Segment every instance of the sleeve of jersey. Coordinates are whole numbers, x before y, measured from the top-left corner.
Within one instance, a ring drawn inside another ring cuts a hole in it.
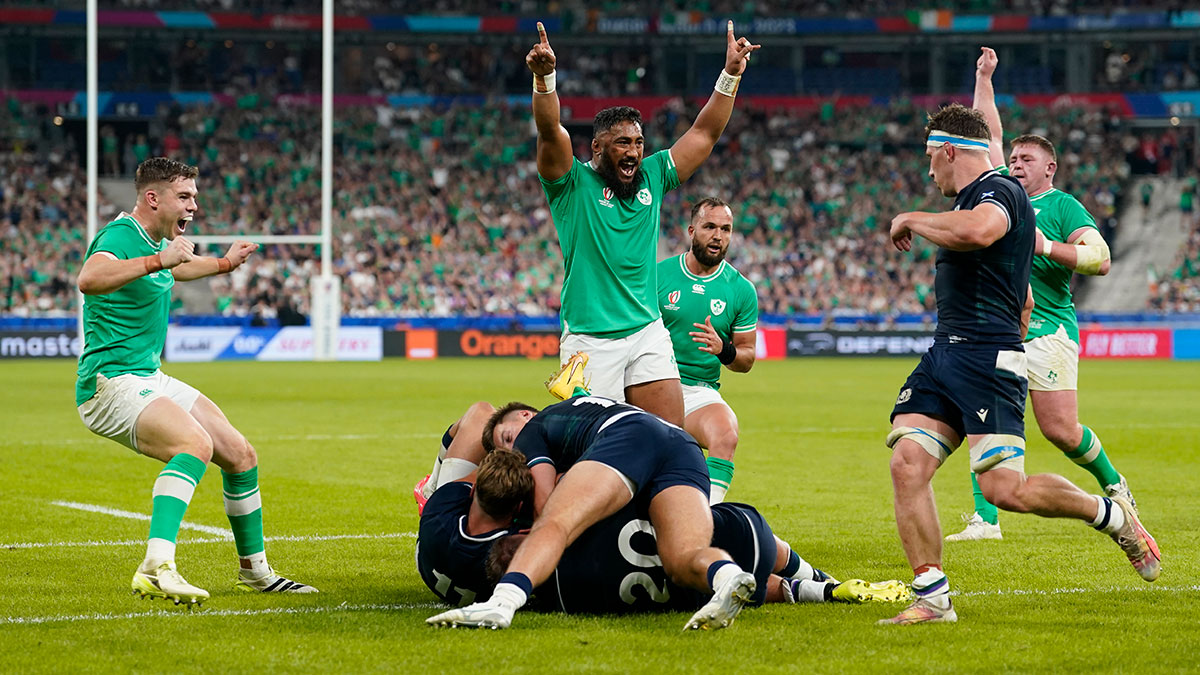
[[[741,299],[732,329],[736,333],[755,331],[757,327],[758,309],[758,301],[755,287],[749,280],[742,277],[741,282]]]
[[[975,206],[978,206],[985,203],[990,203],[999,207],[1004,213],[1008,222],[1006,229],[1006,234],[1011,231],[1014,223],[1014,219],[1017,213],[1017,200],[1009,185],[995,185],[995,189],[982,192],[981,197]]]
[[[548,181],[539,174],[539,180],[550,204],[555,205],[561,200],[567,198],[578,174],[579,168],[581,164],[577,158],[573,158],[571,167],[566,174],[556,180]]]
[[[659,182],[663,193],[677,188],[680,184],[676,166],[669,149],[655,153],[645,160],[644,164],[651,179]]]
[[[1064,243],[1076,230],[1087,227],[1098,229],[1094,218],[1078,200],[1071,198],[1062,201],[1061,223],[1063,230],[1062,234]]]
[[[91,247],[92,253],[105,252],[110,254],[121,260],[131,259],[139,255],[137,236],[129,227],[118,225],[105,227],[99,231]]]
[[[518,436],[514,443],[515,449],[522,453],[526,458],[527,464],[530,468],[538,464],[547,463],[555,467],[555,463],[549,454],[549,450],[544,431],[540,427],[532,429],[527,427]]]

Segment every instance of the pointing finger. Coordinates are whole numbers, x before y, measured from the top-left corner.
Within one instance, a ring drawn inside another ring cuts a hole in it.
[[[548,40],[546,32],[543,23],[539,21],[536,25],[538,31],[541,44],[548,45]]]
[[[729,20],[727,23],[727,43],[732,45],[735,41],[734,36],[733,21]]]

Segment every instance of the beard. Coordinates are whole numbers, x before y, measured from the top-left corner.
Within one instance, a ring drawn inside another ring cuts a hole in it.
[[[619,200],[627,200],[633,198],[641,186],[643,179],[643,174],[640,162],[631,179],[628,183],[621,180],[615,164],[605,155],[600,155],[597,164],[597,171],[606,184],[614,193]]]
[[[692,253],[696,260],[706,267],[712,267],[721,263],[725,258],[727,253],[728,247],[723,248],[718,254],[714,255],[709,252],[706,244],[703,244],[696,240],[693,240],[691,248]]]

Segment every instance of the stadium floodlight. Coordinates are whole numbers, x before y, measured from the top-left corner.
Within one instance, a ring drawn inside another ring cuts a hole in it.
[[[319,245],[321,253],[321,274],[311,281],[310,319],[312,327],[314,360],[336,360],[341,311],[340,278],[332,273],[333,98],[334,94],[333,79],[333,31],[334,17],[333,0],[322,0],[322,100],[321,151],[321,231],[319,235],[189,235],[188,239],[198,245],[226,244],[241,240],[264,244]],[[87,99],[86,108],[87,160],[87,242],[91,242],[97,234],[98,140],[98,91],[97,0],[87,0]],[[77,290],[78,306],[78,334],[83,340],[83,294]]]

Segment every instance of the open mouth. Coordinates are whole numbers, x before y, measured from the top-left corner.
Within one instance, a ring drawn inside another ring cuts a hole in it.
[[[191,222],[193,216],[186,216],[178,220],[176,225],[178,234],[183,234],[186,229],[187,225]]]
[[[618,171],[621,177],[625,179],[632,179],[638,167],[638,163],[634,160],[623,160],[618,163]]]
[[[709,244],[706,249],[711,255],[715,256],[721,254],[721,247],[717,245],[713,244]]]

